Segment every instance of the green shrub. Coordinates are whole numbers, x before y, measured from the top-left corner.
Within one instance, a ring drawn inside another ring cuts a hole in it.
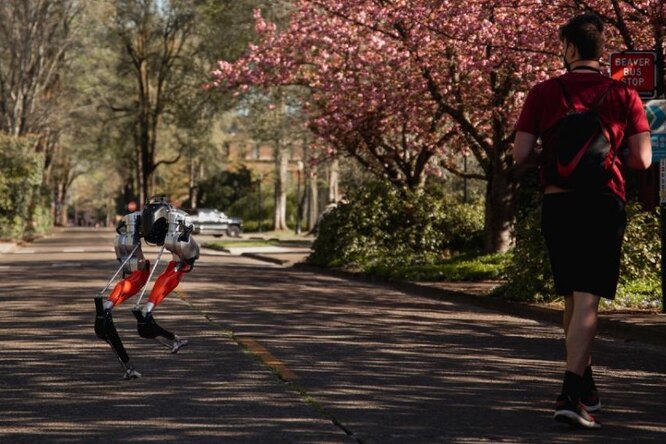
[[[258,231],[260,217],[262,221],[261,227],[263,231],[271,230],[273,226],[274,201],[272,190],[262,190],[261,199],[259,203],[259,195],[256,191],[248,194],[240,198],[227,208],[219,208],[231,217],[240,217],[243,221],[243,232],[249,232]]]
[[[243,219],[243,233],[258,233],[259,231],[260,225],[259,221],[255,220],[249,220]],[[272,230],[273,221],[264,220],[261,224],[261,231],[263,232]]]
[[[32,216],[32,220],[23,234],[24,238],[31,238],[40,237],[50,232],[54,224],[53,214],[50,208],[50,202],[48,193],[44,190],[40,190],[42,191],[34,196],[35,202],[34,210]]]
[[[659,210],[655,213],[643,211],[639,204],[627,205],[628,224],[625,233],[622,251],[620,279],[622,283],[628,283],[637,280],[649,280],[660,279],[659,274],[661,263],[661,244],[659,240],[661,236],[661,230]]]
[[[554,298],[554,288],[546,246],[540,231],[541,219],[541,212],[539,207],[521,213],[514,226],[514,235],[515,245],[510,259],[505,270],[505,278],[507,283],[495,291],[507,299],[533,301],[548,301]]]
[[[483,224],[483,209],[477,205],[454,203],[435,190],[423,190],[417,191],[401,190],[381,182],[370,182],[350,191],[345,202],[340,204],[321,220],[318,230],[318,235],[313,245],[313,252],[307,260],[311,263],[331,267],[344,267],[362,270],[374,267],[396,267],[435,263],[451,252],[479,248],[482,242]]]
[[[622,250],[620,280],[615,302],[605,304],[617,307],[626,307],[647,309],[661,307],[661,244],[660,240],[661,236],[660,209],[656,213],[643,211],[639,204],[627,205],[628,224],[625,234]]]
[[[198,186],[200,190],[199,203],[198,207],[205,208],[216,208],[225,211],[232,205],[240,199],[250,194],[253,186],[251,172],[247,167],[243,166],[235,171],[223,171],[199,182]],[[189,206],[189,201],[184,203]]]
[[[0,134],[0,238],[15,239],[30,237],[41,234],[50,227],[50,213],[48,203],[44,201],[40,191],[43,167],[43,153],[34,153],[34,140],[27,138],[19,138]]]
[[[657,306],[660,293],[660,244],[657,240],[661,236],[659,218],[658,214],[642,211],[638,205],[630,203],[627,207],[628,223],[622,249],[621,270],[616,302],[612,303],[604,301],[601,307],[631,307],[644,308]],[[533,208],[523,213],[523,217],[515,223],[515,247],[506,270],[506,284],[495,291],[506,298],[530,301],[551,301],[556,299],[547,252],[540,230],[540,208]]]

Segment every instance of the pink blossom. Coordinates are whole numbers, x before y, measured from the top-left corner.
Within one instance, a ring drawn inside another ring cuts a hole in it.
[[[219,61],[208,86],[233,90],[235,95],[248,91],[250,86],[266,87],[298,85],[307,89],[309,103],[302,108],[317,139],[317,145],[323,156],[344,152],[366,156],[373,172],[381,173],[398,167],[395,158],[410,166],[420,154],[474,152],[481,161],[496,150],[509,150],[513,126],[526,92],[536,83],[557,74],[561,66],[557,27],[580,8],[574,0],[538,1],[534,0],[396,0],[389,2],[365,0],[327,1],[295,0],[289,24],[281,31],[263,18],[259,9],[254,10],[255,28],[260,36],[257,43],[249,46],[245,55],[235,62]],[[651,28],[644,22],[627,22],[637,48],[653,47]],[[634,0],[634,5],[659,27],[656,17],[665,15],[665,2],[658,0]],[[585,5],[614,18],[613,4],[607,0],[587,0]],[[620,50],[623,45],[622,36],[611,29],[609,43]],[[618,4],[629,14],[633,11],[626,1]],[[375,155],[381,152],[389,152],[390,156]]]

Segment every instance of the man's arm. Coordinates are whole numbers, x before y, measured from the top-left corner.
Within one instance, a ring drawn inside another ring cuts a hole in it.
[[[528,161],[532,161],[535,155],[534,147],[537,137],[534,135],[526,132],[518,131],[515,136],[513,151],[513,159],[518,165]]]
[[[642,132],[628,137],[628,153],[625,160],[628,167],[633,169],[642,170],[647,169],[650,167],[652,160],[652,149],[650,136],[650,132]]]

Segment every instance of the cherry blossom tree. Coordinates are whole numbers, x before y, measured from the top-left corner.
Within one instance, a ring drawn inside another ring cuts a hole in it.
[[[510,227],[514,216],[514,200],[520,177],[511,158],[515,122],[526,93],[533,84],[561,72],[557,26],[577,12],[598,7],[610,15],[616,2],[620,8],[641,10],[637,2],[627,1],[620,5],[619,0],[586,2],[575,0],[548,2],[536,0],[469,0],[465,2],[450,0],[350,0],[346,1],[300,0],[295,3],[290,24],[283,30],[265,21],[259,11],[255,11],[256,29],[260,36],[258,43],[250,46],[245,56],[234,63],[219,61],[211,86],[247,91],[251,86],[302,85],[310,91],[310,100],[305,104],[310,127],[331,155],[350,155],[373,173],[385,177],[397,186],[419,190],[428,176],[443,167],[456,174],[466,175],[454,167],[461,155],[473,155],[481,167],[483,174],[469,175],[486,181],[485,250],[504,251],[511,245]]]

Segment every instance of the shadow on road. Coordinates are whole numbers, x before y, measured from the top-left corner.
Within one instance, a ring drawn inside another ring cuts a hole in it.
[[[117,327],[144,378],[126,382],[107,345],[94,338],[92,298],[115,270],[113,260],[88,259],[56,268],[36,257],[4,274],[1,291],[0,333],[3,347],[0,368],[0,437],[3,442],[258,442],[353,442],[311,406],[317,404],[365,443],[496,442],[664,442],[666,435],[661,409],[666,392],[664,377],[666,358],[662,348],[601,338],[595,349],[596,373],[605,409],[601,418],[605,428],[593,433],[572,432],[552,421],[552,406],[560,388],[563,353],[560,331],[553,326],[467,306],[406,295],[388,287],[352,282],[299,270],[267,266],[240,258],[216,257],[200,262],[179,287],[195,311],[173,294],[155,311],[158,322],[191,340],[191,345],[175,356],[154,342],[138,338],[130,311],[133,299],[113,311]],[[284,384],[225,334],[227,330],[260,343],[297,376],[292,387]]]

